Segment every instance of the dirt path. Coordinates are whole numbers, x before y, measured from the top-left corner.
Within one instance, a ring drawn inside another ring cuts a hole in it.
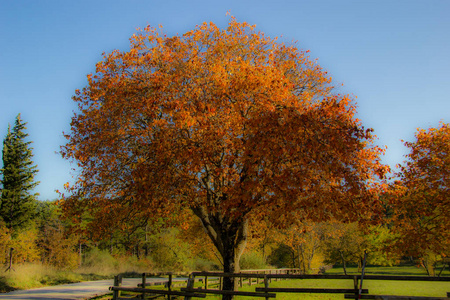
[[[4,293],[0,294],[0,299],[17,300],[33,300],[56,299],[72,300],[87,299],[97,296],[109,293],[109,287],[113,285],[113,279],[109,280],[93,281],[62,285],[26,290],[19,290],[8,293]],[[122,286],[136,287],[142,280],[138,278],[124,278],[123,281]],[[168,279],[148,278],[146,282],[166,280]]]

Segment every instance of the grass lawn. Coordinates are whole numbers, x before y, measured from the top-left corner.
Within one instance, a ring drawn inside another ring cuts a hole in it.
[[[448,291],[450,293],[450,282],[425,282],[405,281],[367,280],[363,282],[363,288],[368,289],[370,294],[385,295],[425,296],[446,297]],[[271,287],[288,288],[286,287],[305,288],[353,288],[353,280],[321,279],[305,279],[303,280],[288,280],[273,282],[268,286]],[[278,293],[276,299],[281,299],[285,300],[290,299],[344,299],[343,294],[300,294]],[[255,286],[248,286],[241,289],[247,291],[254,291]],[[262,298],[239,297],[236,299],[260,299]]]
[[[450,290],[450,282],[389,281],[387,280],[363,280],[363,288],[368,289],[370,294],[385,295],[425,296],[445,297]],[[353,280],[323,279],[305,279],[303,280],[292,280],[274,281],[268,285],[270,287],[285,288],[289,287],[296,288],[353,288]],[[426,271],[421,268],[413,266],[379,267],[380,266],[366,266],[366,274],[375,275],[400,275],[427,276]],[[343,294],[300,294],[278,293],[276,299],[283,299],[281,300],[294,299],[344,299]],[[342,268],[334,268],[326,272],[326,274],[344,274]],[[356,268],[347,268],[347,274],[352,275],[361,273]],[[254,291],[255,286],[247,286],[242,288],[243,291]],[[450,272],[446,269],[441,276],[450,276]],[[264,298],[239,297],[237,299],[262,299]],[[219,299],[219,297],[210,297],[215,298]],[[263,285],[261,283],[258,287]]]

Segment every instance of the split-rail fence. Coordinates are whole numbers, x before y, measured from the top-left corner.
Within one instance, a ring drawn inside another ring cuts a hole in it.
[[[125,298],[119,294],[123,291],[140,294],[133,299],[149,299],[162,296],[166,296],[168,300],[176,296],[182,296],[186,300],[190,300],[193,298],[205,298],[207,294],[243,296],[258,297],[268,299],[275,298],[277,293],[295,293],[299,294],[306,293],[338,293],[343,295],[345,299],[371,299],[394,300],[450,300],[450,292],[440,297],[427,297],[369,294],[368,289],[362,289],[360,283],[361,275],[336,275],[314,274],[300,274],[299,269],[279,269],[275,270],[255,270],[238,273],[202,272],[194,272],[190,274],[181,274],[188,277],[182,280],[174,281],[174,273],[142,273],[142,281],[136,288],[130,287],[121,287],[121,277],[116,275],[114,286],[109,289],[113,291],[113,300],[122,300],[131,298]],[[325,288],[270,288],[270,282],[278,280],[286,280],[289,279],[344,279],[353,281],[353,289]],[[364,280],[426,281],[450,282],[450,277],[408,276],[384,275],[364,275]],[[224,277],[233,277],[238,278],[238,282],[240,286],[264,283],[264,287],[256,287],[254,292],[250,291],[225,291],[221,290],[221,285]],[[167,289],[165,290],[146,288],[156,284],[147,282],[147,277],[156,275],[166,275],[169,279],[158,282],[157,284],[164,284]],[[176,291],[172,288],[181,284],[187,286]],[[200,287],[194,287],[195,282],[200,282]]]

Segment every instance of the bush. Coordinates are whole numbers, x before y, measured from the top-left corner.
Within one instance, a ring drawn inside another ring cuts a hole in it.
[[[122,256],[117,258],[118,265],[117,269],[118,273],[139,273],[148,272],[152,270],[153,270],[153,263],[151,259],[149,258],[141,258],[139,259],[135,256]]]
[[[259,269],[263,269],[268,268],[268,266],[264,259],[264,258],[261,253],[254,251],[250,251],[244,253],[241,258],[240,265],[241,269],[244,270]]]
[[[221,269],[219,265],[218,266],[215,262],[205,259],[201,258],[197,258],[193,260],[192,266],[192,270],[199,271],[216,271]]]
[[[269,264],[274,266],[277,268],[294,268],[295,266],[295,259],[293,256],[294,254],[289,246],[282,244],[281,244],[276,248],[275,248],[269,256],[268,259]]]
[[[118,262],[109,252],[104,250],[100,250],[94,247],[93,249],[86,253],[86,255],[80,271],[87,273],[93,273],[103,275],[114,274],[118,273]]]
[[[58,270],[55,268],[47,265],[37,264],[20,264],[13,266],[15,271],[0,273],[0,275],[4,281],[2,284],[3,286],[1,292],[13,289],[26,289],[39,287],[47,285],[52,285],[82,281],[83,279],[81,275],[70,272]]]
[[[151,256],[156,268],[161,271],[187,271],[192,264],[191,252],[188,242],[183,242],[180,238],[180,230],[175,228],[168,228],[155,235],[151,236],[150,241],[151,249],[150,256]]]
[[[152,271],[153,263],[150,259],[145,258],[143,259],[139,259],[135,256],[113,256],[106,250],[101,250],[94,248],[87,253],[82,266],[77,271],[78,273],[104,276],[111,277],[120,273],[139,273]]]

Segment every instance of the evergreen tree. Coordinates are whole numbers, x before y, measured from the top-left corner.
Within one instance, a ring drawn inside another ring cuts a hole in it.
[[[3,142],[3,167],[0,171],[2,175],[1,182],[0,217],[9,229],[19,229],[25,227],[34,214],[37,194],[31,194],[31,190],[39,183],[34,181],[34,176],[38,171],[32,160],[32,148],[30,148],[31,141],[25,141],[28,134],[24,132],[27,124],[22,121],[19,114],[16,118],[15,125],[12,130],[9,124],[7,135]]]

